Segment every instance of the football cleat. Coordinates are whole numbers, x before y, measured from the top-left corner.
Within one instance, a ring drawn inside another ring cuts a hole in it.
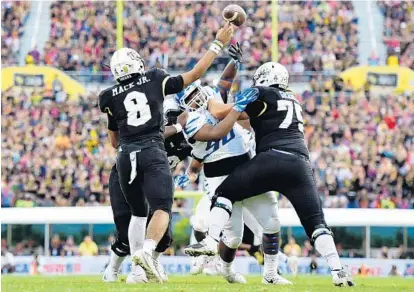
[[[108,266],[107,266],[103,274],[102,279],[103,282],[108,282],[106,283],[113,282],[117,282],[118,280],[118,273],[119,272],[115,271]]]
[[[226,275],[222,275],[224,278],[228,283],[245,284],[247,283],[247,281],[244,277],[244,276],[239,273],[233,272],[231,273]]]
[[[218,252],[218,243],[212,237],[208,236],[203,240],[195,244],[187,246],[184,250],[184,253],[190,256],[192,256],[197,257],[202,255],[213,256],[217,254]]]
[[[355,286],[355,284],[352,278],[346,273],[344,269],[342,269],[338,271],[332,271],[331,273],[333,277],[332,281],[335,286],[339,286],[342,287],[347,286],[351,287]]]
[[[147,276],[149,281],[153,281],[161,283],[163,283],[163,277],[165,273],[165,272],[162,266],[151,254],[151,253],[145,250],[139,250],[133,254],[132,260],[135,264],[141,267],[145,272]]]
[[[264,275],[262,279],[262,284],[266,284],[281,285],[292,285],[293,283],[276,273],[272,273],[270,274]]]
[[[209,257],[205,255],[203,255],[196,257],[192,258],[192,262],[190,272],[191,275],[197,275],[203,272],[203,271],[205,267],[210,261],[211,257]]]
[[[220,257],[216,257],[216,269],[219,274],[229,283],[246,284],[247,282],[243,275],[240,274],[233,271],[232,267],[228,268],[230,267],[225,268],[222,262],[219,258]]]
[[[126,283],[128,284],[147,283],[148,281],[148,279],[146,275],[144,270],[139,266],[137,266],[133,261],[131,271],[128,275],[126,279]]]

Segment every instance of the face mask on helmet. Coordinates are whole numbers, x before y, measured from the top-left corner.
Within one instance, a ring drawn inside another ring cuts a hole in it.
[[[190,85],[182,92],[181,92],[176,95],[176,99],[181,109],[188,111],[194,111],[201,108],[205,108],[207,106],[208,94],[205,89],[201,86],[199,82]]]

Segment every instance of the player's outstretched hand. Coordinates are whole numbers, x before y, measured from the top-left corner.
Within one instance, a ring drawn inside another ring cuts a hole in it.
[[[236,45],[231,45],[228,51],[229,56],[236,62],[238,63],[242,63],[243,61],[243,55],[242,50],[240,46],[239,42],[237,42]]]
[[[259,90],[256,88],[249,88],[237,93],[235,97],[235,103],[233,107],[233,109],[239,112],[243,112],[249,103],[250,103],[256,100],[259,95]]]
[[[185,174],[177,176],[174,180],[175,187],[178,187],[183,188],[189,184],[190,180],[190,178],[188,174],[186,172]]]
[[[216,35],[216,40],[220,41],[223,45],[226,45],[231,39],[233,35],[234,29],[234,25],[228,22],[226,22],[224,26],[218,30],[218,31]]]

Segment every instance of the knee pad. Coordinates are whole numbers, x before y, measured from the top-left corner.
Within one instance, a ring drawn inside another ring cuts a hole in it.
[[[233,249],[237,249],[240,245],[242,242],[242,237],[230,237],[223,235],[221,239],[222,241],[228,248]]]
[[[121,257],[125,257],[130,254],[130,248],[128,242],[122,241],[121,242],[118,238],[112,243],[111,248],[111,249],[117,256]]]
[[[263,225],[263,233],[270,234],[272,234],[280,232],[280,222],[278,218],[276,217],[273,217],[269,218],[265,225],[264,227]]]
[[[333,236],[333,235],[332,231],[325,225],[321,224],[316,226],[315,227],[311,237],[311,244],[314,245],[316,239],[320,236],[325,234],[328,235]]]

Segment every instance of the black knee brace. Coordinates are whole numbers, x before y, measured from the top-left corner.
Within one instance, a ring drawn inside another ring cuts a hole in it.
[[[264,232],[262,237],[263,239],[262,245],[264,254],[275,255],[278,253],[279,249],[279,240],[280,238],[279,233],[270,234],[266,234]]]
[[[112,242],[111,248],[114,253],[120,257],[125,257],[130,254],[130,248],[128,242],[129,241],[123,242],[119,241],[118,237],[113,243]]]
[[[331,235],[333,238],[333,232],[324,224],[319,224],[314,227],[314,231],[312,232],[311,241],[312,246],[314,246],[315,240],[320,236],[325,234],[327,235]]]
[[[220,194],[216,193],[213,197],[211,201],[212,201],[211,206],[211,210],[213,207],[217,207],[225,210],[229,215],[231,218],[232,211],[232,207],[225,204],[221,202],[220,203],[220,198],[221,198]]]

